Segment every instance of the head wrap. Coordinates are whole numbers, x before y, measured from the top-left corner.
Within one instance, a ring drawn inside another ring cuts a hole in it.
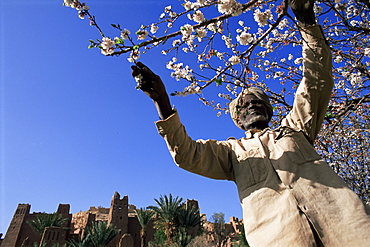
[[[237,98],[230,102],[229,107],[230,114],[235,124],[239,127],[237,124],[236,120],[238,119],[238,113],[237,105],[242,106],[243,103],[242,100],[245,95],[253,95],[263,102],[265,105],[267,109],[269,118],[271,119],[273,113],[273,109],[271,105],[268,96],[260,89],[255,87],[251,87],[245,89],[239,94]]]

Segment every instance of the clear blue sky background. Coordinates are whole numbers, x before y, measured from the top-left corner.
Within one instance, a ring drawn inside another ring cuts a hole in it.
[[[141,208],[154,204],[154,198],[171,193],[176,196],[198,200],[202,212],[210,216],[215,212],[224,212],[227,220],[231,216],[241,217],[241,210],[235,185],[231,182],[214,180],[194,175],[175,166],[163,140],[157,133],[154,123],[158,118],[154,106],[144,94],[134,89],[135,83],[130,74],[130,65],[124,56],[118,58],[104,57],[98,49],[88,50],[88,39],[100,38],[97,30],[88,25],[88,20],[80,20],[75,9],[62,7],[62,0],[0,0],[0,83],[1,99],[0,103],[1,129],[0,212],[0,232],[5,234],[18,203],[30,203],[32,212],[55,212],[59,203],[71,204],[71,213],[88,210],[90,206],[109,207],[114,190],[129,197],[129,203]],[[114,22],[135,32],[141,24],[148,24],[157,20],[166,5],[181,3],[168,0],[92,0],[87,2],[102,27],[110,37],[118,34],[109,25]],[[228,115],[217,116],[211,108],[204,106],[195,96],[170,98],[177,108],[190,136],[195,138],[224,140],[230,136],[240,138],[245,134],[235,126]],[[177,82],[169,76],[170,72],[164,65],[172,57],[161,55],[157,49],[144,56],[141,60],[162,76],[169,92],[182,90],[186,83]]]

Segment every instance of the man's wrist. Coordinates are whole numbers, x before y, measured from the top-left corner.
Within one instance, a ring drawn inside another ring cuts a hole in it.
[[[169,98],[167,94],[165,94],[155,99],[157,100],[153,100],[160,118],[161,119],[163,120],[167,118],[175,112],[172,109]]]

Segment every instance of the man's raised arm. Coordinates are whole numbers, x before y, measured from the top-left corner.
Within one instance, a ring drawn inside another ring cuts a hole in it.
[[[332,58],[330,49],[326,41],[321,28],[314,19],[313,4],[315,0],[290,0],[289,3],[298,20],[302,37],[303,77],[295,94],[295,98],[292,110],[282,122],[282,126],[288,126],[299,131],[303,131],[310,142],[313,143],[322,125],[326,112],[328,103],[330,99],[333,85],[332,70]]]
[[[131,67],[132,71],[132,75],[138,83],[138,87],[149,97],[152,99],[159,115],[160,119],[164,120],[174,113],[172,109],[170,101],[166,90],[164,84],[159,76],[150,70],[147,66],[140,62],[137,62],[136,65]]]

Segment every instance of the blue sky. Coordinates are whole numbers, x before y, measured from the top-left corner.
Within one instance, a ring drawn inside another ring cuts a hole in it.
[[[171,193],[176,196],[198,200],[202,212],[210,216],[215,212],[224,212],[227,220],[232,216],[241,217],[241,210],[235,185],[231,182],[213,180],[195,175],[176,167],[168,152],[164,141],[157,133],[154,123],[158,118],[154,106],[146,96],[135,88],[135,82],[130,75],[130,66],[125,57],[103,57],[98,49],[88,50],[89,40],[99,38],[97,30],[89,26],[87,20],[80,20],[74,9],[62,7],[62,1],[38,0],[0,0],[0,79],[1,103],[0,169],[0,232],[5,234],[18,203],[30,203],[32,212],[55,212],[59,203],[70,203],[72,213],[88,210],[90,206],[109,207],[114,190],[129,197],[129,203],[141,208],[154,204],[154,198]],[[143,24],[149,24],[157,19],[164,7],[174,2],[170,0],[116,0],[96,1],[87,2],[102,28],[117,36],[109,24],[114,23],[135,31]],[[195,97],[171,97],[172,104],[177,108],[190,136],[195,139],[201,138],[222,140],[232,136],[239,138],[245,134],[236,127],[228,115],[216,116],[216,112],[205,106]],[[170,72],[164,65],[172,57],[161,55],[159,50],[153,50],[141,59],[163,78],[169,92],[183,90],[185,82],[177,82],[169,76]]]

